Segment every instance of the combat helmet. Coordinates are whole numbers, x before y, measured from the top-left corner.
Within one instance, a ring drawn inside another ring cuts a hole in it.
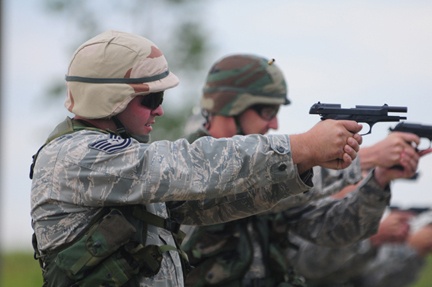
[[[287,98],[288,88],[282,72],[276,65],[273,59],[269,60],[262,57],[250,54],[234,54],[223,58],[216,62],[211,68],[207,76],[201,100],[201,106],[202,110],[212,114],[227,116],[235,116],[240,114],[251,106],[258,104],[275,105],[287,105],[291,101]]]
[[[179,82],[178,78],[169,70],[167,62],[161,50],[151,41],[141,36],[117,31],[109,30],[98,35],[82,44],[75,52],[70,63],[66,77],[67,87],[67,97],[64,106],[72,113],[87,119],[110,118],[123,111],[131,100],[138,95],[144,95],[165,90],[177,86]]]

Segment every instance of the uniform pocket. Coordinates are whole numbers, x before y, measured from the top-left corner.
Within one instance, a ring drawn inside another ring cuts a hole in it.
[[[58,253],[55,263],[60,269],[64,270],[69,277],[76,280],[82,279],[87,274],[85,273],[93,268],[106,258],[111,255],[123,245],[127,243],[135,233],[136,230],[123,215],[118,209],[113,209],[99,221],[94,224],[81,238],[70,246]]]

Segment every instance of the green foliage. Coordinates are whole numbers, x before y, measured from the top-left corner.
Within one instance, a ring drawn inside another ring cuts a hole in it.
[[[0,274],[0,287],[33,287],[42,286],[41,270],[37,261],[33,259],[33,254],[28,252],[13,252],[4,254],[1,258],[1,266],[2,266]],[[421,274],[418,282],[410,287],[430,287],[432,280],[432,256],[429,256],[428,260],[428,264]]]

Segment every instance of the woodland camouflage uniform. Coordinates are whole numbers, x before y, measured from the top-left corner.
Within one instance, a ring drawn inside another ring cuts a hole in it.
[[[357,161],[353,168],[334,173],[317,169],[316,186],[310,191],[290,197],[294,200],[281,200],[271,212],[225,223],[191,228],[188,236],[183,243],[182,249],[187,252],[190,262],[194,267],[186,279],[186,286],[295,286],[305,286],[303,278],[297,275],[284,251],[295,247],[288,239],[288,232],[294,232],[314,242],[329,246],[339,246],[368,237],[376,231],[382,214],[390,198],[389,189],[382,190],[375,181],[371,173],[351,197],[340,201],[329,200],[316,205],[308,202],[316,198],[324,197],[337,191],[345,185],[356,183],[360,176],[360,168]],[[290,102],[286,98],[287,89],[282,73],[272,61],[253,55],[233,55],[224,58],[214,64],[208,75],[201,103],[204,114],[213,114],[236,117],[253,104],[275,104],[279,105]],[[210,134],[202,127],[187,137],[191,142]],[[208,203],[224,205],[223,201],[215,198]],[[242,129],[238,126],[238,133],[242,134]],[[200,206],[195,206],[196,210],[201,210]]]

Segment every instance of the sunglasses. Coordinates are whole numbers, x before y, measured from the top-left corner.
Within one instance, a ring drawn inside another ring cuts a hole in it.
[[[150,110],[154,110],[159,107],[162,103],[163,101],[163,97],[164,93],[163,91],[161,92],[151,93],[147,95],[143,96],[142,100],[141,101],[141,105],[146,107],[150,109]]]
[[[274,118],[275,118],[279,110],[279,105],[256,105],[249,107],[256,112],[263,120],[270,121]]]

